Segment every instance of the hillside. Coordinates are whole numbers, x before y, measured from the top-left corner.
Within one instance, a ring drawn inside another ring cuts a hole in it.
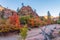
[[[34,10],[29,6],[22,6],[20,10],[19,8],[18,15],[23,16],[27,15],[31,15],[35,17],[39,15],[36,13],[36,10]]]
[[[8,17],[13,15],[13,12],[17,13],[18,13],[19,16],[23,16],[32,15],[34,17],[38,17],[38,13],[37,15],[36,10],[34,10],[29,6],[22,6],[19,10],[18,12],[15,11],[4,7],[0,5],[0,18],[4,17],[2,18],[8,18]]]

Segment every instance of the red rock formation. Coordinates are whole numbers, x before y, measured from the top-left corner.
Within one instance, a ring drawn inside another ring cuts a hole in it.
[[[37,16],[38,16],[36,12],[29,6],[22,6],[22,7],[18,13],[18,14],[22,16],[27,15],[32,15],[36,17]]]
[[[35,12],[30,6],[22,6],[18,13],[18,15],[23,16],[27,15],[31,15],[35,17],[38,17],[37,12],[36,14],[36,10]],[[10,18],[8,17],[13,15],[12,11],[13,13],[13,11],[16,12],[16,11],[10,9],[0,6],[0,11],[1,9],[0,13],[0,15],[1,13],[0,18],[2,14],[4,18]]]

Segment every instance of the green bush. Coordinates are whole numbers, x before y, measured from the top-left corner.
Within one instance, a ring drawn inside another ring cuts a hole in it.
[[[20,29],[21,34],[20,32],[20,34],[23,40],[25,40],[27,36],[27,33],[28,29],[26,24],[24,27]]]
[[[60,20],[57,20],[57,23],[60,24]]]

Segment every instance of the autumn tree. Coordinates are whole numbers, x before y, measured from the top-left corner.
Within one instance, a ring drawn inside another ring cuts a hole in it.
[[[38,27],[40,25],[41,21],[39,17],[34,18],[33,16],[32,19],[31,17],[28,21],[28,25],[29,23],[30,27]]]
[[[18,17],[17,13],[14,12],[12,16],[10,16],[9,20],[10,18],[10,23],[16,26],[16,27],[20,27],[19,15]]]
[[[31,26],[34,26],[34,19],[32,17],[30,20],[31,24]]]

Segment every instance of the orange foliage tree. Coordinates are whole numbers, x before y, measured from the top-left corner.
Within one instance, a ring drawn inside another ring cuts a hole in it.
[[[39,17],[36,17],[35,20],[35,26],[37,26],[41,25],[41,21],[42,22]]]
[[[28,24],[30,24],[30,26],[34,27],[35,26],[39,26],[41,21],[40,20],[39,18],[31,18],[28,20]]]
[[[10,21],[10,23],[16,26],[16,27],[20,27],[19,15],[18,17],[17,13],[14,12],[12,16],[9,17]]]
[[[32,18],[30,18],[29,23],[31,26],[34,26],[34,19]]]

